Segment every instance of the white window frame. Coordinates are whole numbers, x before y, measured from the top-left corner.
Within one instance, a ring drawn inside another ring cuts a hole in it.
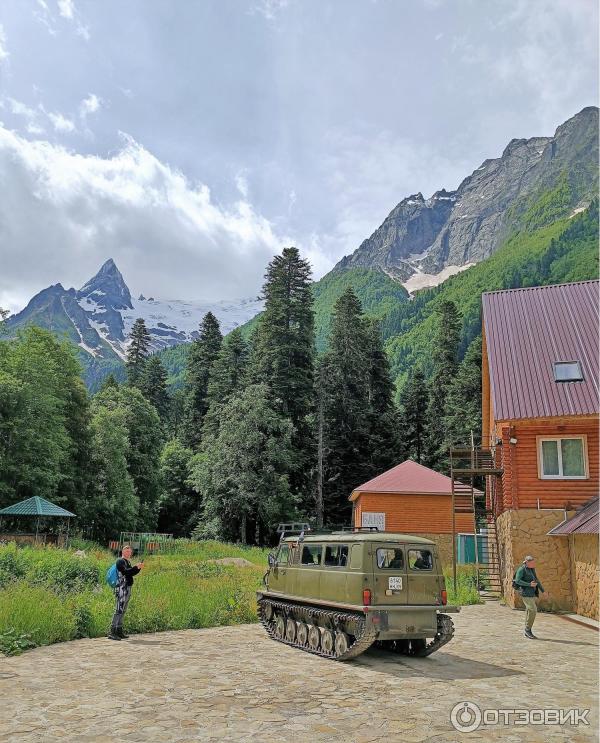
[[[538,478],[545,480],[582,480],[589,479],[588,457],[587,446],[587,435],[571,435],[565,434],[558,436],[541,436],[537,437],[538,473]],[[567,475],[561,474],[563,470],[562,463],[562,445],[557,445],[559,471],[559,475],[544,475],[543,468],[542,441],[554,441],[571,440],[578,439],[582,441],[582,448],[584,471],[584,475]]]

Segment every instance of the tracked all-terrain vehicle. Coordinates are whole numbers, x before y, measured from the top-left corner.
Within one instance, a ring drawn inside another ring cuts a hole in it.
[[[269,555],[269,568],[263,579],[264,589],[257,593],[258,615],[269,636],[278,641],[321,656],[342,661],[351,659],[361,654],[375,642],[397,653],[416,656],[428,656],[450,641],[454,633],[454,625],[448,613],[459,612],[459,607],[447,606],[445,584],[436,544],[429,540],[409,535],[363,530],[311,534],[303,531],[283,535],[276,553]]]

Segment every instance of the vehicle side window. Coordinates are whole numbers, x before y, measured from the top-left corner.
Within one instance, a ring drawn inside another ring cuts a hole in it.
[[[308,544],[303,545],[301,563],[304,565],[319,565],[321,561],[322,545]]]
[[[409,550],[408,559],[409,567],[413,570],[433,570],[433,564],[432,553],[428,550]]]
[[[377,551],[377,566],[381,569],[393,569],[398,570],[404,568],[404,557],[403,550],[399,548],[379,548]]]
[[[330,544],[332,545],[326,545],[324,561],[324,566],[335,567],[343,567],[347,565],[348,559],[348,546],[346,545]]]
[[[361,545],[355,543],[352,547],[350,558],[350,569],[361,569],[361,562],[362,552]]]
[[[277,565],[287,565],[289,560],[289,544],[285,544],[280,547],[277,557]]]

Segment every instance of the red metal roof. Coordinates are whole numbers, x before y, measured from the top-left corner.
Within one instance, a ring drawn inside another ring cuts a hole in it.
[[[575,283],[490,292],[482,294],[482,307],[490,375],[490,384],[495,421],[573,415],[596,414],[599,408],[599,371],[598,364],[599,342],[598,318],[599,308],[599,281],[584,281]],[[556,382],[554,378],[554,362],[579,361],[584,381],[574,382]]]
[[[599,534],[599,498],[595,497],[579,509],[577,513],[569,519],[548,532],[549,535],[566,535],[574,533],[595,534]]]
[[[358,492],[383,493],[434,494],[441,494],[450,495],[452,488],[450,478],[409,459],[359,486],[354,489],[353,494]]]

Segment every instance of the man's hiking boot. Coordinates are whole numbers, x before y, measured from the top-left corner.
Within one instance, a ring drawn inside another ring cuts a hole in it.
[[[525,629],[524,632],[524,636],[529,639],[537,639],[537,638],[530,629]]]
[[[107,636],[108,639],[120,641],[122,639],[119,633],[119,629],[112,626],[111,627]]]
[[[120,639],[127,639],[130,637],[124,631],[122,627],[119,627],[117,630],[117,635],[118,633]]]

